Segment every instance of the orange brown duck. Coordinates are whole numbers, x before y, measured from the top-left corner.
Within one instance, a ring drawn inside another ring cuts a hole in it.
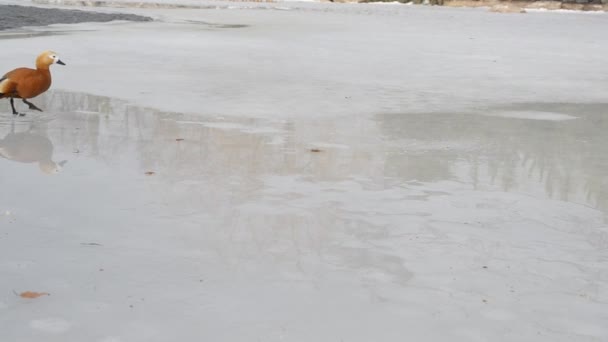
[[[26,114],[17,112],[14,105],[14,98],[20,98],[32,110],[43,111],[27,100],[37,96],[43,93],[51,87],[51,76],[49,66],[55,63],[62,65],[66,65],[59,58],[55,52],[51,51],[45,51],[36,58],[36,69],[24,68],[17,68],[7,73],[0,78],[0,99],[9,97],[13,115],[18,115],[23,116]]]

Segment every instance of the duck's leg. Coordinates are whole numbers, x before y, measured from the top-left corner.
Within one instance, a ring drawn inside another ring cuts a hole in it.
[[[23,102],[29,106],[29,109],[34,110],[36,110],[41,112],[43,111],[32,103],[26,100],[27,99],[22,99]]]
[[[15,115],[19,115],[23,116],[24,114],[23,115],[17,112],[14,105],[14,98],[11,97],[10,100],[10,102],[12,110],[12,114]]]

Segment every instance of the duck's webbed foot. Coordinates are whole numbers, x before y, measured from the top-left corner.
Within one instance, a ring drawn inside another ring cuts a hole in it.
[[[27,99],[22,99],[23,102],[28,105],[29,109],[34,110],[36,110],[41,112],[43,111],[32,103],[26,100]]]

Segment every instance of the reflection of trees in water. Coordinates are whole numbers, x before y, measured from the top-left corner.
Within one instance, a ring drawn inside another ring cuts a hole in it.
[[[297,120],[223,119],[208,116],[166,113],[133,106],[117,99],[55,91],[44,106],[66,112],[61,114],[79,123],[79,129],[61,131],[61,140],[65,144],[86,146],[88,152],[109,162],[114,156],[123,154],[125,148],[136,148],[140,168],[159,171],[175,181],[203,176],[226,185],[239,183],[238,179],[248,179],[248,187],[235,186],[235,191],[248,191],[262,185],[254,183],[263,174],[298,174],[316,181],[340,180],[359,176],[372,180],[372,186],[382,187],[392,179],[399,182],[416,180],[426,182],[454,179],[471,183],[476,187],[489,183],[500,186],[503,190],[540,191],[555,199],[586,202],[595,207],[608,210],[607,189],[605,172],[608,156],[602,137],[608,126],[604,116],[606,105],[550,104],[522,104],[495,110],[560,112],[575,115],[579,119],[562,121],[531,120],[458,113],[430,114],[378,115],[375,122],[364,119]],[[345,145],[344,149],[328,146],[321,154],[309,154],[310,142],[334,142]],[[74,108],[85,112],[73,113]],[[87,115],[86,111],[100,113]],[[176,143],[177,137],[185,140]]]
[[[580,118],[562,121],[531,120],[469,114],[446,113],[440,114],[381,115],[379,119],[383,132],[389,136],[395,146],[400,146],[401,152],[391,154],[387,161],[387,170],[392,172],[387,175],[407,180],[434,181],[445,179],[469,181],[476,187],[488,183],[498,185],[504,190],[537,191],[539,183],[545,195],[555,199],[586,202],[602,210],[608,210],[608,197],[607,178],[605,170],[608,165],[608,151],[602,139],[608,128],[608,120],[604,117],[608,110],[608,105],[538,104],[512,106],[509,111],[526,110],[569,113]]]
[[[523,104],[501,109],[512,111],[537,111],[567,113],[580,118],[566,121],[531,120],[458,113],[429,114],[378,115],[375,122],[364,119],[299,120],[221,119],[209,116],[166,113],[133,106],[117,99],[55,91],[44,106],[66,112],[61,114],[80,123],[79,129],[61,131],[61,141],[66,144],[86,146],[88,152],[109,162],[127,148],[136,148],[141,168],[159,171],[176,181],[203,176],[228,186],[241,178],[249,180],[248,190],[236,186],[236,191],[248,191],[262,185],[254,183],[260,174],[299,174],[317,181],[341,180],[359,176],[370,179],[381,188],[387,180],[431,182],[450,179],[470,182],[476,187],[489,183],[500,186],[503,190],[540,191],[555,199],[586,202],[595,207],[608,211],[607,188],[604,169],[608,162],[608,152],[601,141],[608,124],[604,117],[606,105],[550,104]],[[307,152],[311,142],[334,142],[347,146],[343,148],[329,147],[317,155]],[[85,113],[70,112],[76,108]],[[176,145],[176,138],[185,139]],[[101,113],[87,115],[86,111]]]
[[[55,91],[46,105],[64,113],[58,115],[78,123],[79,128],[61,133],[61,141],[67,144],[85,146],[93,155],[105,158],[126,148],[128,141],[136,144],[137,155],[143,168],[161,170],[177,178],[200,176],[227,178],[232,175],[251,178],[264,174],[302,174],[318,180],[343,179],[347,176],[360,172],[367,175],[380,173],[383,157],[373,151],[356,148],[361,142],[358,136],[338,137],[345,132],[359,130],[363,134],[377,135],[376,127],[359,128],[360,122],[325,121],[321,122],[313,120],[302,121],[242,118],[217,118],[212,115],[193,115],[161,112],[129,105],[123,101],[104,97]],[[320,146],[322,153],[314,154],[309,151],[311,142],[331,142],[342,138],[350,139],[353,146],[338,148]],[[185,140],[176,143],[177,138]]]

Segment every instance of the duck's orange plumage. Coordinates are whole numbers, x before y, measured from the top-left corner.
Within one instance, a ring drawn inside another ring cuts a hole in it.
[[[43,111],[27,100],[35,97],[43,93],[50,88],[51,82],[51,76],[49,68],[52,64],[56,63],[61,65],[65,65],[59,58],[55,52],[51,51],[45,51],[38,56],[36,60],[36,69],[24,68],[17,68],[7,73],[0,78],[0,98],[10,98],[11,107],[14,115],[19,114],[14,107],[13,98],[21,98],[24,103],[28,105],[29,109]]]

